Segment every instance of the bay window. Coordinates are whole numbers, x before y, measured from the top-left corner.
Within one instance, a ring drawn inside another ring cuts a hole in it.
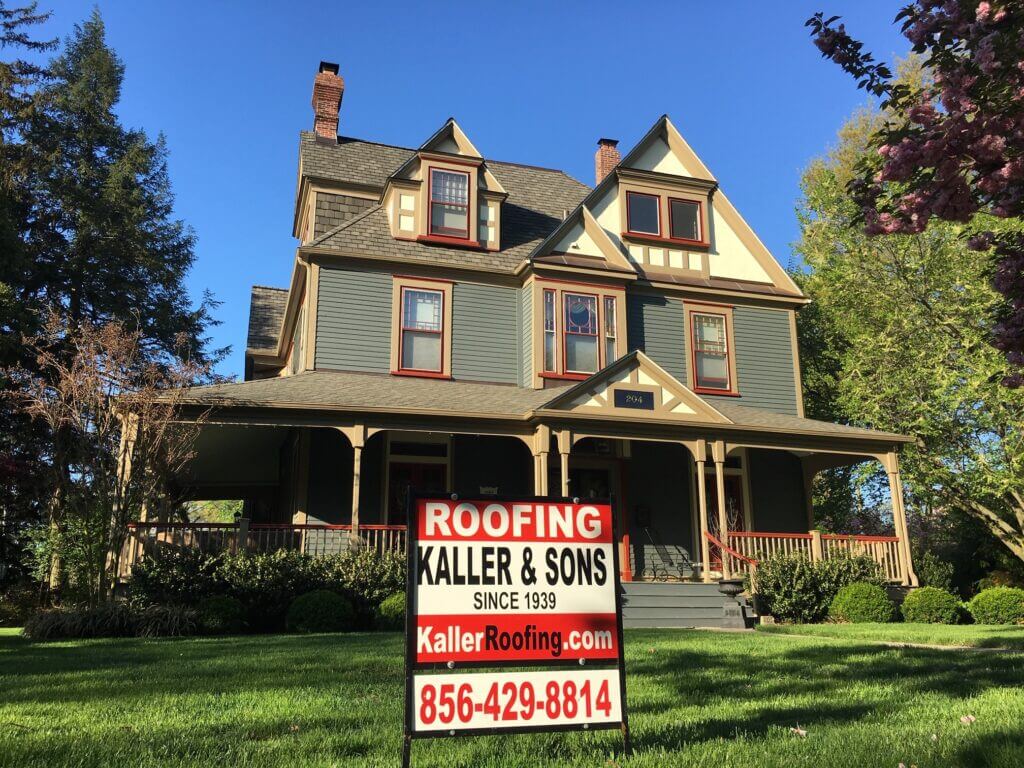
[[[467,239],[469,238],[469,187],[470,175],[464,172],[436,169],[430,169],[430,207],[429,230],[430,234]]]

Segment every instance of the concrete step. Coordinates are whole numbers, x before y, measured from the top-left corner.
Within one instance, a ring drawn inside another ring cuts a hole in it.
[[[724,625],[724,610],[729,600],[719,591],[717,583],[687,582],[631,582],[623,584],[623,627],[649,628],[654,627],[720,627]],[[753,614],[747,605],[747,615]]]

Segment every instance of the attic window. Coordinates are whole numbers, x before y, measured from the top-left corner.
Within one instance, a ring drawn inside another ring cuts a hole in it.
[[[469,238],[469,174],[455,171],[432,169],[430,176],[430,234],[467,239]]]
[[[701,242],[701,204],[696,201],[676,199],[669,199],[670,217],[670,238],[697,242]]]
[[[633,192],[627,192],[627,228],[629,232],[656,236],[660,236],[660,219],[659,210],[660,204],[658,196]]]

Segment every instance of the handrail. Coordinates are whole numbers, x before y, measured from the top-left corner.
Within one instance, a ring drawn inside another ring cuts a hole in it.
[[[760,538],[798,539],[809,540],[813,538],[811,533],[778,533],[772,532],[766,533],[750,531],[729,531],[729,537]]]
[[[710,543],[714,544],[719,547],[722,551],[730,554],[738,559],[747,563],[752,566],[757,567],[758,561],[742,554],[724,544],[713,534],[709,531],[705,531],[704,535]]]
[[[875,542],[894,543],[899,541],[898,536],[865,535],[843,534],[821,534],[821,539],[832,540],[852,541],[861,542]]]

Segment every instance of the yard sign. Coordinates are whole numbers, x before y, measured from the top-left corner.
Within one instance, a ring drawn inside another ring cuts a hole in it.
[[[411,739],[492,733],[621,728],[628,752],[629,738],[625,699],[618,558],[612,505],[608,502],[537,498],[483,499],[410,495],[408,550],[405,731],[402,765],[409,765]],[[500,668],[497,672],[463,671],[482,667]],[[520,667],[519,671],[499,671],[506,666]]]

